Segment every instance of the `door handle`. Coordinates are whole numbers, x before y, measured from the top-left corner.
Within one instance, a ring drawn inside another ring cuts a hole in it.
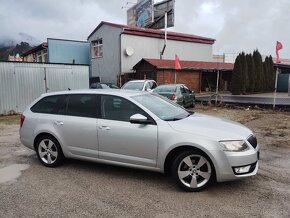
[[[54,123],[57,125],[63,125],[65,124],[61,121],[55,121]]]
[[[107,126],[99,126],[99,129],[106,130],[111,130],[111,128]]]

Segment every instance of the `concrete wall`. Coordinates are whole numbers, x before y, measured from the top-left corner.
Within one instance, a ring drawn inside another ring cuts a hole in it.
[[[91,69],[90,69],[92,77],[100,77],[102,82],[110,82],[117,83],[117,76],[120,72],[120,38],[121,28],[117,28],[104,25],[103,24],[88,40],[90,44],[90,50],[91,48],[91,42],[99,39],[103,39],[103,57],[97,58],[93,58],[90,54],[91,65]]]
[[[77,64],[82,64],[89,65],[90,60],[89,53],[89,43],[80,41],[63,40],[59,39],[53,39],[47,38],[48,44],[48,62],[53,63],[65,63],[72,64],[74,59],[76,65]]]
[[[163,39],[145,37],[141,36],[129,35],[121,34],[121,71],[125,73],[132,72],[133,66],[137,63],[143,58],[150,58],[159,59],[164,43]],[[206,61],[213,61],[212,56],[212,45],[208,44],[197,43],[187,42],[182,41],[168,40],[163,59],[174,59],[176,54],[179,56],[180,60]],[[129,47],[133,48],[134,52],[133,56],[128,56],[125,54],[125,50],[128,46]]]

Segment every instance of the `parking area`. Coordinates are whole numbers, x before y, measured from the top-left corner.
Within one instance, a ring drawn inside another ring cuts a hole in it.
[[[203,106],[198,106],[194,111],[225,117],[242,123],[254,131],[257,137],[261,150],[260,168],[257,176],[240,181],[214,184],[204,191],[196,193],[185,193],[177,188],[168,177],[157,173],[80,161],[72,160],[67,160],[64,165],[57,168],[47,168],[41,165],[34,152],[27,149],[20,143],[18,131],[19,127],[17,116],[5,117],[0,117],[0,217],[42,217],[46,216],[63,217],[184,217],[194,216],[225,217],[290,217],[290,112],[274,112],[270,110],[264,110],[248,108],[218,108]]]

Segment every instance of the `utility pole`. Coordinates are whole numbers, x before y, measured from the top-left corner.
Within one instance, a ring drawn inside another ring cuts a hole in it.
[[[277,84],[279,72],[279,69],[277,65],[276,73],[275,84],[274,95],[273,110],[275,110],[276,103],[277,89]]]
[[[164,45],[162,50],[160,54],[160,59],[163,59],[163,55],[166,47],[167,45],[167,15],[168,15],[166,10],[164,17],[165,21],[164,24],[165,22],[165,26],[164,33],[165,31]]]

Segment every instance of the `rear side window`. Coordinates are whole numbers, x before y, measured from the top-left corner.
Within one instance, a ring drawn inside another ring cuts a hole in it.
[[[51,96],[45,97],[39,101],[33,106],[31,107],[31,111],[37,113],[58,114],[59,107],[61,104],[61,103],[65,97],[64,95],[53,95],[55,96]]]
[[[69,95],[67,108],[66,115],[84,117],[97,118],[100,114],[100,110],[98,110],[99,103],[99,96],[94,94],[73,94]]]

